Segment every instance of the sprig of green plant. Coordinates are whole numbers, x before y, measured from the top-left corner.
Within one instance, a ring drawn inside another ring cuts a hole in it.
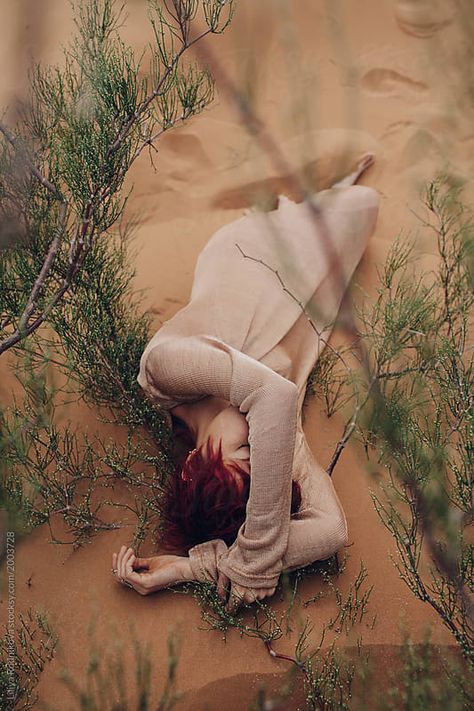
[[[218,0],[173,0],[162,5],[150,2],[149,11],[155,39],[148,52],[148,73],[141,72],[144,55],[138,60],[120,37],[119,28],[123,13],[113,0],[89,0],[75,5],[76,37],[65,51],[62,67],[37,67],[32,70],[30,99],[14,131],[0,121],[0,169],[1,221],[16,225],[19,239],[0,251],[0,338],[0,354],[15,346],[49,320],[62,300],[68,295],[80,272],[87,269],[87,258],[103,236],[123,215],[126,198],[122,196],[123,183],[130,168],[145,147],[151,147],[164,132],[203,110],[213,98],[213,82],[207,68],[183,64],[183,54],[208,35],[222,33],[232,19],[233,2],[222,3]],[[199,9],[206,29],[193,35],[194,22]]]
[[[159,516],[159,503],[163,490],[163,481],[168,476],[167,461],[139,432],[128,431],[125,443],[108,442],[98,435],[91,436],[66,422],[57,425],[56,389],[48,380],[49,367],[48,363],[32,368],[26,363],[23,372],[18,371],[24,394],[24,403],[11,405],[0,417],[2,473],[2,488],[9,507],[21,512],[26,530],[43,523],[48,524],[52,538],[56,543],[69,543],[77,547],[101,530],[108,530],[122,525],[119,520],[110,521],[110,517],[103,517],[102,512],[113,507],[117,509],[125,508],[135,514],[137,522],[134,541],[138,543],[144,539],[155,517]],[[118,485],[127,487],[134,496],[136,507],[114,500],[113,492]],[[54,532],[54,521],[57,516],[62,517],[68,529],[67,541],[62,541]]]
[[[357,404],[349,418],[329,469],[354,433],[358,433],[369,457],[373,452],[388,474],[388,482],[378,477],[382,497],[372,491],[372,499],[382,521],[395,539],[400,562],[396,564],[400,575],[415,595],[432,606],[454,636],[467,658],[473,659],[472,625],[474,618],[472,564],[472,547],[465,533],[473,521],[474,362],[470,336],[470,313],[474,302],[472,268],[472,217],[460,198],[461,189],[443,175],[428,185],[422,199],[428,216],[419,218],[435,238],[439,256],[438,269],[432,273],[415,273],[413,247],[407,241],[396,240],[379,275],[378,295],[373,304],[364,304],[359,309],[360,334],[369,355],[370,369],[364,377],[347,377],[344,368],[337,365],[336,386],[345,379],[350,398],[354,383],[358,383]],[[428,567],[423,563],[428,555]]]
[[[157,670],[157,666],[153,660],[153,651],[149,643],[142,644],[136,634],[133,623],[128,623],[129,631],[126,638],[126,645],[121,638],[105,649],[96,640],[94,634],[94,623],[92,619],[89,629],[89,657],[84,679],[75,679],[68,669],[63,667],[58,671],[58,677],[70,693],[71,701],[67,702],[64,697],[61,703],[61,711],[67,707],[72,711],[79,709],[83,711],[114,711],[118,709],[125,711],[136,709],[143,711],[170,711],[183,696],[177,689],[177,673],[181,644],[181,637],[177,631],[169,632],[167,639],[167,655],[164,669]],[[133,650],[133,680],[127,676],[131,667],[128,650]],[[59,711],[57,706],[47,705],[50,711]],[[158,693],[156,689],[158,684],[163,689]]]

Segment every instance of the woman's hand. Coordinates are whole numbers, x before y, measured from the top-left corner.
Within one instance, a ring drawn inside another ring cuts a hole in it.
[[[222,573],[219,573],[217,584],[217,591],[222,602],[226,602],[229,586],[230,584],[230,594],[225,608],[227,612],[234,613],[241,604],[248,604],[252,603],[256,600],[262,600],[267,597],[271,597],[275,593],[276,587],[268,588],[256,588],[246,587],[230,581],[228,577]]]
[[[119,582],[133,588],[141,595],[146,595],[181,582],[193,579],[188,556],[164,555],[145,558],[137,558],[132,549],[122,546],[118,554],[112,553],[112,571]]]

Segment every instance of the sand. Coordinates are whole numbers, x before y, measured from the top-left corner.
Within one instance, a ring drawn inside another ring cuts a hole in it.
[[[210,38],[208,45],[223,68],[240,84],[252,78],[257,110],[294,171],[307,163],[317,170],[319,187],[325,187],[365,150],[376,152],[377,164],[361,182],[379,189],[382,199],[377,229],[355,279],[370,298],[377,280],[376,265],[381,263],[399,231],[416,235],[416,250],[423,265],[431,266],[436,247],[430,234],[422,231],[411,209],[419,209],[419,187],[449,160],[455,173],[470,178],[469,150],[474,139],[469,108],[462,92],[460,39],[464,28],[453,3],[418,1],[284,2],[240,0],[234,21],[224,35]],[[130,528],[103,533],[79,550],[50,543],[47,527],[41,527],[16,547],[16,601],[18,613],[30,607],[44,609],[61,640],[59,653],[43,674],[38,688],[41,700],[66,709],[64,688],[56,675],[64,664],[78,681],[83,677],[89,647],[87,627],[96,614],[98,641],[106,649],[119,637],[130,648],[127,624],[132,621],[142,642],[149,641],[153,649],[155,689],[160,689],[164,678],[167,634],[178,628],[185,633],[178,670],[178,688],[187,693],[178,709],[243,709],[261,682],[276,682],[289,664],[271,659],[258,639],[242,639],[232,631],[224,644],[220,633],[203,631],[198,607],[193,598],[167,591],[144,598],[114,582],[110,572],[111,553],[130,541]],[[155,173],[145,154],[132,171],[129,183],[134,185],[128,213],[142,216],[136,243],[136,287],[145,290],[144,306],[153,314],[156,329],[188,301],[196,257],[216,228],[238,217],[249,204],[254,187],[269,185],[284,189],[287,184],[248,135],[218,81],[215,101],[204,113],[169,133],[159,142]],[[414,642],[421,642],[426,624],[432,625],[434,643],[451,646],[454,641],[432,610],[411,595],[389,557],[396,554],[394,542],[375,512],[368,488],[374,486],[361,451],[351,444],[332,475],[348,519],[350,539],[347,566],[338,583],[343,594],[357,576],[362,559],[373,587],[367,617],[354,635],[340,638],[340,646],[355,647],[358,635],[379,657],[384,666],[390,665],[400,643],[400,623],[406,623]],[[327,420],[318,401],[312,400],[306,410],[305,430],[315,456],[326,466],[344,424],[339,415]],[[43,2],[41,55],[45,61],[55,61],[71,29],[70,12],[66,1]],[[16,27],[21,29],[20,46],[36,54],[40,29],[36,22],[16,19],[14,0],[1,4],[1,66],[6,66],[15,48]],[[142,1],[129,2],[130,16],[123,33],[138,51],[150,35]],[[322,625],[337,610],[333,599],[328,598],[297,611],[301,622],[308,616],[314,626],[312,644],[318,643]],[[21,65],[1,75],[0,91],[5,97],[22,85]],[[96,413],[81,406],[69,411],[84,427],[97,430]],[[301,584],[302,599],[313,597],[324,586],[317,575]],[[293,633],[276,643],[277,650],[292,654],[299,629],[295,622]],[[13,384],[2,362],[2,397]],[[107,434],[120,439],[124,434],[107,427]],[[284,610],[284,603],[276,600],[275,609]]]

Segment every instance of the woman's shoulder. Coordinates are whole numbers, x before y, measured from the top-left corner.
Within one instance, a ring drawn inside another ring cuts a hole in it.
[[[228,354],[234,350],[222,340],[212,335],[197,333],[193,334],[175,332],[171,329],[160,329],[149,342],[141,357],[137,380],[140,386],[153,401],[168,409],[184,402],[192,402],[203,397],[202,393],[194,392],[198,385],[197,381],[204,370],[208,369],[211,374],[222,369],[223,350]],[[185,383],[191,386],[189,394],[182,391]]]

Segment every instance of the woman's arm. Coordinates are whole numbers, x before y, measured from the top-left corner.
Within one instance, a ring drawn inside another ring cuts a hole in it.
[[[348,532],[347,521],[330,478],[322,468],[315,464],[316,476],[312,478],[309,496],[305,508],[299,512],[298,517],[290,519],[288,542],[282,561],[282,570],[289,572],[305,566],[317,560],[325,560],[348,543]],[[188,553],[193,579],[200,581],[217,581],[219,574],[219,561],[226,552],[227,546],[223,540],[217,539],[193,546]]]
[[[305,566],[316,560],[324,560],[348,543],[348,535],[346,518],[331,479],[313,458],[310,477],[306,479],[303,492],[304,508],[290,522],[287,548],[282,561],[283,570],[288,572]],[[226,600],[226,587],[219,569],[219,563],[228,550],[224,541],[219,538],[194,546],[187,556],[162,555],[149,558],[136,558],[131,548],[122,547],[118,555],[113,554],[112,567],[118,580],[132,587],[143,596],[181,582],[194,580],[216,582],[221,599]],[[233,583],[226,609],[233,612],[241,602],[251,602],[273,594],[274,588],[250,588]]]
[[[140,379],[142,385],[152,398],[154,387],[167,396],[175,397],[195,395],[196,399],[209,395],[225,398],[245,414],[249,427],[250,461],[252,476],[245,521],[239,530],[236,540],[220,557],[218,563],[219,571],[239,585],[256,588],[274,588],[282,569],[282,558],[287,548],[290,519],[291,491],[291,479],[297,420],[297,386],[261,363],[214,337],[200,335],[168,338],[151,350],[141,366]]]

